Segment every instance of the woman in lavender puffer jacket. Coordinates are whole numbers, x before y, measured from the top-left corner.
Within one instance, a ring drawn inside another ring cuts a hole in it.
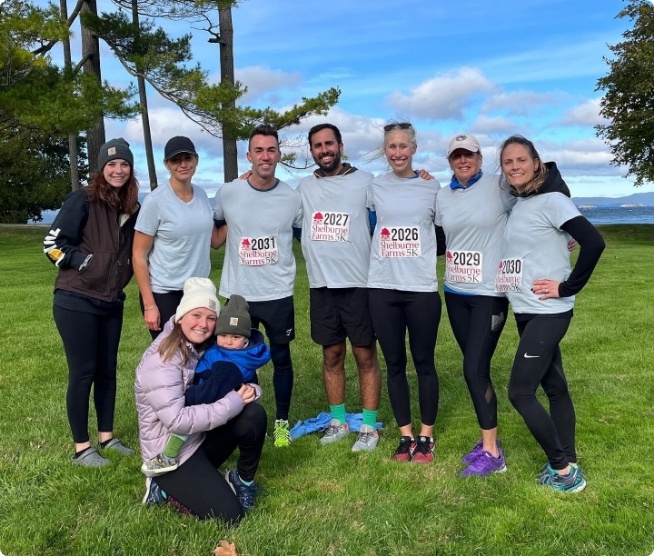
[[[136,371],[135,392],[139,423],[139,437],[143,462],[162,452],[171,434],[189,435],[179,454],[179,467],[173,471],[147,479],[144,503],[153,504],[170,503],[181,511],[202,518],[219,518],[231,523],[238,522],[244,515],[244,511],[253,507],[257,488],[254,479],[261,455],[267,424],[266,410],[257,401],[262,393],[258,385],[245,384],[214,403],[185,406],[184,392],[192,382],[200,352],[212,341],[219,307],[214,284],[208,278],[189,278],[184,285],[184,295],[173,318],[165,325],[164,330],[146,351]],[[228,459],[237,447],[239,451],[237,466],[223,477],[218,467]]]

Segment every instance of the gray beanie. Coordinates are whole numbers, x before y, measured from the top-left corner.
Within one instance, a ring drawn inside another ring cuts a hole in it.
[[[249,306],[246,300],[240,295],[234,294],[230,298],[218,317],[216,325],[216,334],[231,334],[244,336],[248,338],[251,336],[251,320],[249,314]]]
[[[121,159],[127,161],[132,169],[134,160],[133,154],[129,147],[129,144],[122,138],[115,138],[117,139],[112,139],[101,146],[98,158],[98,170],[102,171],[106,164],[112,160]]]

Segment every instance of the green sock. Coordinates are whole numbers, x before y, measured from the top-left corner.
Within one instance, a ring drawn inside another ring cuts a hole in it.
[[[376,410],[370,410],[363,408],[363,418],[362,425],[367,425],[375,428],[376,424],[377,415],[378,411]]]
[[[345,403],[341,404],[335,405],[330,405],[330,410],[332,419],[337,420],[342,424],[346,424],[346,414]]]
[[[173,458],[177,458],[181,449],[181,448],[188,437],[188,435],[181,435],[171,434],[163,452],[166,457]]]

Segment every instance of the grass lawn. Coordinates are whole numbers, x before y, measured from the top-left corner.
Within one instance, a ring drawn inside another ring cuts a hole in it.
[[[80,469],[71,467],[72,444],[65,411],[67,368],[62,346],[52,318],[52,289],[56,271],[42,253],[43,227],[0,227],[0,274],[2,286],[0,346],[0,552],[7,556],[86,555],[209,555],[222,538],[234,543],[239,555],[517,555],[649,556],[654,550],[654,368],[651,361],[654,355],[654,225],[601,227],[608,245],[592,280],[578,297],[572,325],[561,346],[578,418],[578,451],[589,485],[581,494],[565,496],[537,486],[533,479],[546,459],[507,399],[506,388],[517,337],[511,317],[494,358],[493,375],[498,397],[501,434],[509,472],[484,479],[459,477],[460,458],[478,439],[479,431],[461,371],[461,359],[444,313],[436,355],[441,388],[440,407],[436,428],[437,460],[428,466],[399,464],[388,460],[399,439],[384,386],[379,418],[385,424],[378,449],[372,453],[351,453],[351,440],[322,448],[316,435],[303,436],[286,449],[274,449],[270,438],[265,446],[258,479],[268,493],[238,528],[229,529],[219,522],[201,522],[167,508],[141,506],[144,487],[139,457],[112,457],[112,465],[102,469]],[[321,378],[321,351],[309,338],[307,279],[303,261],[298,248],[297,337],[292,346],[296,378],[290,421],[312,417],[327,409]],[[138,438],[133,389],[134,369],[150,340],[138,310],[136,284],[129,285],[119,363],[119,382],[115,431],[126,444],[136,447]],[[360,411],[355,365],[348,359],[347,411]],[[268,415],[274,417],[270,365],[260,373]],[[418,421],[415,371],[408,369],[414,402],[414,423]],[[214,253],[212,279],[218,281],[223,253]]]

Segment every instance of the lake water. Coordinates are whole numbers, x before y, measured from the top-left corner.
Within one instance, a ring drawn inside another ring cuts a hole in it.
[[[596,225],[609,224],[654,224],[654,207],[597,207],[593,208],[583,208],[579,210],[590,222]]]

